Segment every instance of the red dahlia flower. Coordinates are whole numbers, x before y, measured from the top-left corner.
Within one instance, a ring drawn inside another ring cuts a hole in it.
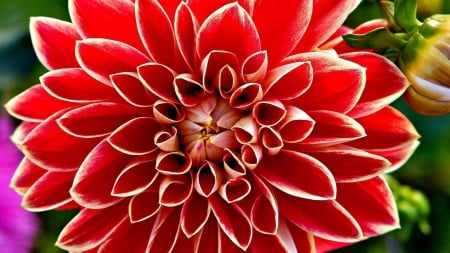
[[[286,1],[282,4],[274,0],[221,1],[201,0],[114,0],[69,0],[71,23],[49,18],[32,18],[31,33],[38,57],[50,71],[41,77],[41,82],[11,100],[6,106],[11,114],[23,120],[12,138],[26,155],[13,180],[14,188],[24,195],[23,205],[31,211],[72,208],[80,208],[80,212],[61,232],[57,245],[72,252],[321,252],[389,231],[399,226],[396,208],[392,195],[381,174],[398,168],[416,148],[418,134],[403,115],[388,105],[406,89],[407,83],[399,70],[384,58],[368,52],[338,55],[332,51],[320,52],[316,48],[333,34],[359,1]]]

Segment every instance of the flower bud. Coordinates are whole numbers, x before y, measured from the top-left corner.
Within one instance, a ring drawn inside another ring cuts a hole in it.
[[[428,18],[418,30],[411,38],[400,53],[399,65],[403,70],[412,85],[408,89],[405,94],[405,98],[408,103],[413,109],[422,114],[429,115],[443,115],[450,112],[450,16],[439,15]]]

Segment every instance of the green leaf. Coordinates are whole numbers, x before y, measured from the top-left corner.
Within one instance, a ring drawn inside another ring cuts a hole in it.
[[[406,41],[392,33],[388,29],[384,28],[378,28],[368,33],[360,35],[354,34],[348,34],[343,36],[344,41],[349,45],[356,48],[369,49],[369,48],[374,49],[378,51],[382,51],[387,48],[393,48],[399,50],[406,44]]]
[[[409,34],[413,33],[421,24],[416,17],[417,7],[417,0],[396,0],[394,3],[394,17],[397,25],[401,27],[404,31],[405,32]]]

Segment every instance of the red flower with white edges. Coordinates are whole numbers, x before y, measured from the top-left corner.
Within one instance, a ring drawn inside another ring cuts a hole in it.
[[[407,82],[399,70],[386,59],[366,51],[339,55],[332,51],[320,51],[316,48],[331,37],[360,1],[342,1],[304,0],[279,2],[274,0],[135,0],[69,0],[69,9],[72,23],[41,17],[31,19],[31,34],[38,57],[49,70],[37,84],[9,101],[6,106],[10,113],[23,121],[12,138],[26,155],[13,178],[13,186],[23,196],[23,206],[32,211],[77,208],[81,211],[61,232],[56,245],[71,252],[323,252],[398,228],[396,207],[391,193],[381,174],[398,168],[411,154],[417,145],[418,135],[409,121],[400,113],[387,105],[406,90]]]

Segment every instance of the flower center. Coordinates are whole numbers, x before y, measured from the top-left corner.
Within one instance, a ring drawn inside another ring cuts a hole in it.
[[[186,116],[184,120],[180,122],[177,126],[181,144],[183,150],[191,156],[194,166],[199,166],[207,161],[216,163],[222,160],[226,149],[233,150],[239,149],[240,145],[237,141],[234,133],[231,128],[242,116],[242,111],[231,108],[226,100],[217,98],[214,94],[208,96],[196,106],[185,108]]]

